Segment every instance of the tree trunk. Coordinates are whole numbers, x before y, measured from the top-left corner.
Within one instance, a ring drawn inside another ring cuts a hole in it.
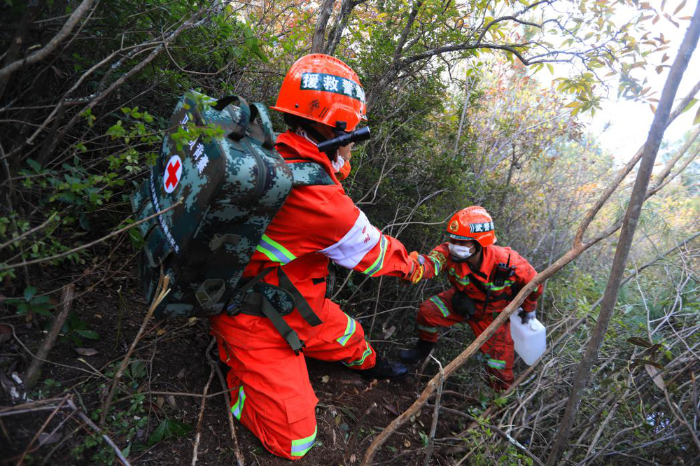
[[[312,39],[311,53],[322,53],[324,49],[325,30],[329,19],[333,10],[333,6],[336,0],[324,0],[321,6]]]
[[[548,466],[556,465],[567,444],[584,387],[593,365],[597,359],[599,350],[606,332],[614,309],[633,238],[646,195],[649,182],[658,150],[663,137],[676,92],[698,40],[700,33],[700,5],[699,5],[690,24],[663,89],[659,106],[655,114],[643,152],[641,163],[625,216],[609,279],[603,298],[597,324],[573,380],[571,392],[556,440],[547,462]]]

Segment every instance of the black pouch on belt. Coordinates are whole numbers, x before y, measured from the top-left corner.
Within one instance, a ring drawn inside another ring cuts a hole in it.
[[[452,306],[454,311],[461,316],[469,320],[476,320],[475,316],[477,309],[475,301],[471,298],[465,293],[461,291],[457,291],[452,298]]]

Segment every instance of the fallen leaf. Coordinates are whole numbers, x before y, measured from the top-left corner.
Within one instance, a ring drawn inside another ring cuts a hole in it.
[[[177,405],[175,399],[176,398],[172,395],[169,395],[167,398],[168,403],[172,409],[177,409]]]
[[[158,396],[156,400],[156,404],[157,404],[159,408],[162,408],[165,402],[165,401],[164,397],[160,396]]]
[[[350,461],[351,463],[355,463],[357,460],[355,453],[354,455],[353,453],[350,457]]]
[[[408,439],[404,439],[404,446],[407,448],[409,448],[411,445],[410,441]]]
[[[39,444],[44,445],[56,443],[61,440],[62,436],[63,435],[59,432],[55,432],[51,434],[47,433],[41,433],[38,438]]]
[[[383,333],[383,337],[384,339],[388,339],[393,335],[396,330],[396,326],[393,326],[393,325],[387,329],[385,329]]]
[[[321,379],[321,382],[325,384],[327,384],[329,382],[330,378],[328,375],[324,375]]]
[[[179,379],[181,379],[185,377],[185,368],[182,368],[178,373],[176,377]]]
[[[665,388],[665,383],[658,369],[652,365],[646,364],[645,367],[646,370],[651,377],[655,385],[662,390],[666,389]]]
[[[161,336],[165,334],[166,332],[167,331],[163,329],[159,329],[157,333],[157,336]]]
[[[386,404],[385,403],[384,408],[392,414],[396,416],[400,415],[399,414],[397,410],[393,407],[388,404]]]
[[[76,348],[75,351],[79,354],[83,356],[93,356],[98,354],[100,353],[96,350],[91,348]]]

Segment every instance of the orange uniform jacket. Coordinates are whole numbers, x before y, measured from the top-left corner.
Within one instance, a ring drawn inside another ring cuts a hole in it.
[[[487,295],[471,282],[469,275],[471,274],[473,278],[480,281],[484,290],[491,290],[486,312],[500,312],[507,306],[520,289],[528,283],[537,273],[531,265],[515,251],[508,247],[502,247],[494,245],[483,248],[483,255],[481,266],[478,270],[472,270],[467,262],[455,262],[452,258],[447,243],[443,243],[432,250],[425,261],[424,279],[432,278],[444,271],[455,288],[464,292],[477,303],[484,303]],[[510,265],[515,268],[513,276],[506,280],[502,286],[497,286],[492,282],[497,263],[507,263],[510,257]],[[542,292],[542,284],[525,299],[522,305],[522,309],[528,312],[535,310],[537,300]]]
[[[394,238],[384,235],[368,221],[367,217],[354,203],[337,180],[327,156],[319,152],[315,144],[299,134],[288,132],[279,135],[275,148],[289,163],[313,161],[323,166],[337,184],[331,185],[317,185],[294,188],[266,231],[244,273],[244,277],[252,278],[265,268],[283,266],[286,273],[320,319],[324,322],[330,302],[325,299],[329,259],[341,266],[372,276],[388,275],[405,278],[411,273],[412,263],[403,245]],[[287,345],[268,319],[241,314],[235,317],[234,344],[246,348],[253,334],[257,340],[269,340],[272,346]],[[284,318],[303,342],[318,334],[320,327],[312,327],[295,311]],[[264,278],[267,283],[278,285],[277,274],[273,271]]]

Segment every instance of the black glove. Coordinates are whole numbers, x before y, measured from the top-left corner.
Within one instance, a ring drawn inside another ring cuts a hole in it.
[[[474,320],[474,317],[477,311],[476,302],[465,293],[458,290],[452,297],[452,306],[454,311],[461,316],[469,320]]]
[[[522,320],[522,324],[527,324],[530,320],[534,320],[536,318],[535,311],[535,310],[528,312],[521,309],[518,315]]]

